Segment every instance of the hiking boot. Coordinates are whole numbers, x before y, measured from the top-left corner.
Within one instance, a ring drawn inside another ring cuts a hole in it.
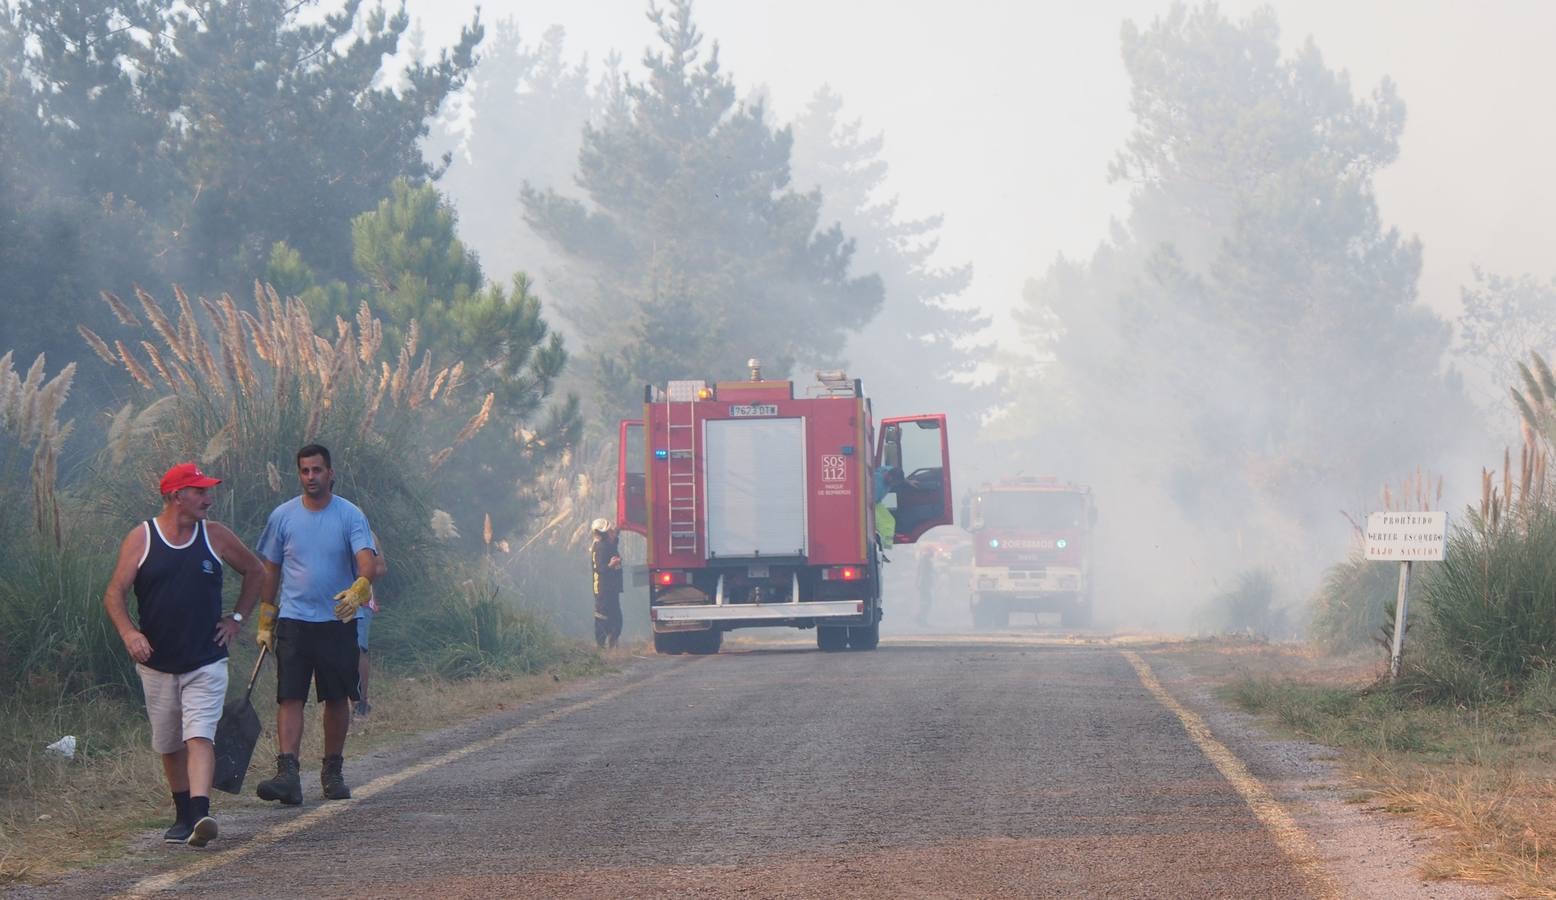
[[[187,841],[188,846],[195,847],[203,847],[218,835],[218,826],[214,817],[207,815],[198,820],[192,827],[191,833]]]
[[[342,800],[351,798],[350,788],[346,785],[343,775],[343,757],[339,755],[323,757],[320,779],[324,797],[328,800]]]
[[[299,805],[303,802],[299,770],[299,762],[295,754],[278,754],[277,759],[277,770],[275,776],[260,783],[257,787],[257,795],[260,799],[268,801],[279,801],[286,805]]]
[[[164,832],[164,842],[178,844],[186,843],[189,839],[193,829],[191,823],[180,819]]]

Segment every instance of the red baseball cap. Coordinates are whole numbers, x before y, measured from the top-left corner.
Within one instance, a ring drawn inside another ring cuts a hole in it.
[[[161,479],[160,490],[161,495],[167,495],[183,488],[192,487],[208,488],[220,484],[222,480],[206,476],[194,462],[176,464],[168,470]]]

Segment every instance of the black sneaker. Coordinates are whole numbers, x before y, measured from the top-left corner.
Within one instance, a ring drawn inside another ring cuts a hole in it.
[[[321,771],[321,784],[323,795],[327,800],[338,800],[349,799],[351,795],[349,787],[345,783],[343,775],[343,757],[339,755],[324,756]]]
[[[179,844],[186,843],[189,839],[194,827],[186,821],[178,820],[163,834],[165,843]]]
[[[203,847],[218,836],[218,830],[217,821],[211,816],[207,815],[196,822],[193,826],[187,841],[188,846],[195,847]]]
[[[279,754],[277,758],[277,771],[275,776],[260,783],[257,787],[257,795],[260,799],[268,801],[279,801],[286,805],[301,805],[302,795],[299,770],[299,762],[294,754]]]

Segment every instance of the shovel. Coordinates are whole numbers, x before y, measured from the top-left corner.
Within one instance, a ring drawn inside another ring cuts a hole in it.
[[[243,696],[226,704],[216,729],[214,744],[215,765],[213,785],[216,789],[233,794],[240,793],[256,745],[262,730],[259,718],[249,699],[269,647],[262,647]]]

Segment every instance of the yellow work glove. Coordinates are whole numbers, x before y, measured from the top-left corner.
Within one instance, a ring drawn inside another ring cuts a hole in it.
[[[278,614],[278,606],[268,602],[261,602],[259,613],[256,641],[259,646],[274,651],[274,629]]]
[[[358,610],[367,604],[371,596],[372,590],[371,582],[365,577],[358,577],[350,587],[336,595],[334,599],[338,601],[334,608],[334,615],[340,622],[350,622],[355,618]]]

